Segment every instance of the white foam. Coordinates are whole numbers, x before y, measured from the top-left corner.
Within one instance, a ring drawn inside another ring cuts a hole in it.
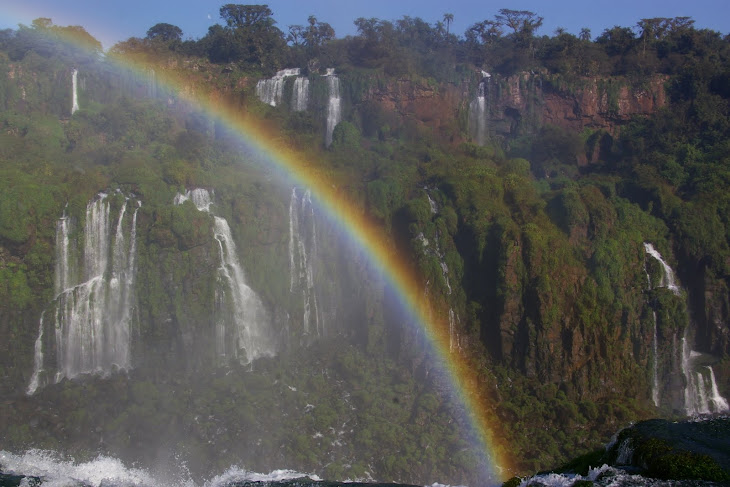
[[[42,477],[44,487],[57,487],[73,485],[84,483],[93,486],[99,486],[103,483],[142,486],[160,485],[145,470],[125,467],[119,459],[99,455],[96,459],[83,463],[77,463],[72,459],[65,459],[55,452],[33,449],[21,454],[15,454],[0,450],[0,465],[5,473],[37,477]]]
[[[205,483],[203,487],[223,487],[231,483],[247,481],[252,482],[274,482],[307,477],[312,480],[317,481],[322,480],[318,476],[311,474],[306,474],[290,470],[275,470],[267,474],[258,473],[249,471],[236,466],[232,466],[227,471]]]

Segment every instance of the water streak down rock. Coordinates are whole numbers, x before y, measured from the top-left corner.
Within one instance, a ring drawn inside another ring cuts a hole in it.
[[[309,97],[309,79],[305,77],[297,77],[294,82],[292,97],[292,110],[299,112],[306,111],[307,109]]]
[[[79,110],[78,95],[78,70],[74,68],[72,72],[72,103],[71,114],[73,114]]]
[[[87,205],[83,237],[83,252],[79,257],[72,251],[74,244],[70,237],[74,229],[73,223],[65,214],[56,224],[56,240],[55,299],[41,317],[34,355],[34,372],[27,391],[30,395],[45,384],[89,373],[105,375],[117,369],[129,369],[131,365],[130,351],[132,311],[134,304],[134,289],[136,269],[136,220],[140,202],[133,200],[134,210],[131,218],[127,217],[130,198],[125,197],[115,224],[112,228],[111,207],[107,194],[101,193]],[[49,333],[45,333],[45,327],[53,325]]]
[[[478,145],[482,146],[486,144],[488,136],[488,91],[491,75],[482,70],[482,79],[478,85],[476,97],[470,102],[469,109],[469,127],[473,141]]]
[[[303,333],[308,336],[325,336],[325,327],[324,318],[320,309],[318,291],[315,284],[317,259],[317,236],[314,209],[311,198],[311,191],[306,190],[303,195],[299,195],[296,188],[292,188],[289,210],[289,227],[290,233],[289,246],[290,268],[290,290],[296,301],[296,308],[302,310]]]
[[[219,246],[220,264],[218,271],[218,285],[216,289],[216,311],[214,337],[215,351],[222,366],[231,358],[245,364],[263,356],[273,356],[276,351],[276,345],[272,335],[270,317],[260,298],[248,284],[228,222],[224,218],[213,215],[213,227],[214,237]],[[179,205],[190,199],[198,210],[212,214],[211,207],[214,203],[207,189],[197,188],[175,196],[174,203]]]
[[[328,100],[326,128],[325,143],[326,147],[332,144],[332,136],[335,128],[341,119],[341,109],[340,86],[339,78],[334,74],[334,70],[328,70],[326,75],[328,86],[328,91],[329,95]]]

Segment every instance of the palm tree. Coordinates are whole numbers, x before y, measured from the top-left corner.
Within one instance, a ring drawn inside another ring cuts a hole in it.
[[[447,31],[446,33],[448,38],[450,24],[453,22],[454,16],[452,13],[445,13],[443,17],[444,22],[446,23]]]

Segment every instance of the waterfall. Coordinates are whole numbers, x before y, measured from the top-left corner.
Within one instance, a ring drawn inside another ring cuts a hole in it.
[[[482,71],[482,79],[478,86],[476,97],[470,102],[469,111],[469,124],[472,138],[476,144],[482,146],[486,144],[488,136],[487,124],[488,112],[488,89],[491,77],[489,73]]]
[[[326,77],[327,78],[329,98],[328,99],[327,122],[326,130],[325,145],[328,146],[332,144],[332,136],[336,125],[340,122],[341,116],[341,103],[339,78],[334,74],[334,70],[331,71],[328,69]]]
[[[262,356],[273,356],[275,351],[272,340],[269,335],[269,320],[268,315],[258,295],[247,285],[242,267],[238,259],[236,246],[233,240],[229,226],[226,220],[214,215],[214,237],[219,243],[221,262],[219,269],[219,274],[228,287],[229,293],[225,293],[230,299],[233,305],[232,311],[235,328],[233,335],[234,340],[232,344],[228,340],[230,335],[227,324],[223,319],[219,319],[216,329],[216,341],[218,354],[239,359],[243,363],[248,363]]]
[[[247,283],[244,271],[238,257],[238,251],[228,223],[224,218],[213,215],[213,233],[219,249],[220,263],[218,270],[219,284],[216,290],[216,300],[219,309],[215,321],[215,333],[214,340],[216,353],[224,364],[226,359],[236,359],[243,363],[248,363],[262,356],[273,356],[275,352],[275,345],[269,329],[270,319],[261,299]],[[212,214],[210,207],[213,203],[210,192],[205,189],[197,188],[175,196],[174,204],[179,205],[190,199],[198,210]]]
[[[618,465],[631,465],[634,453],[634,449],[633,447],[631,438],[627,438],[622,442],[617,451],[617,455],[616,459],[614,463]]]
[[[45,311],[41,313],[41,317],[39,321],[39,328],[38,335],[34,347],[34,371],[26,393],[31,396],[36,391],[40,384],[40,378],[44,371],[43,368],[43,362],[44,358],[42,346],[43,338]]]
[[[56,249],[57,255],[55,267],[54,284],[55,295],[59,294],[70,286],[71,279],[70,274],[71,270],[69,264],[69,222],[64,210],[63,216],[56,222]]]
[[[645,241],[644,245],[646,253],[650,255],[660,263],[663,269],[663,274],[662,278],[656,287],[665,287],[671,290],[676,295],[680,294],[679,286],[676,283],[673,270],[671,268],[664,260],[659,252],[655,249],[651,243],[646,243]]]
[[[147,96],[150,98],[157,98],[157,86],[156,73],[154,69],[150,68],[147,71],[148,74],[147,79]]]
[[[714,408],[716,412],[725,413],[730,412],[730,406],[725,398],[720,395],[717,385],[713,369],[709,366],[706,366],[709,372],[710,386],[710,390],[711,394],[710,399],[712,401]]]
[[[192,190],[188,190],[185,194],[178,193],[174,199],[174,205],[182,205],[186,200],[191,200],[195,207],[200,211],[210,213],[210,207],[212,204],[212,200],[210,192],[207,189],[197,188]]]
[[[689,416],[693,416],[728,411],[727,401],[720,395],[714,380],[714,372],[710,366],[697,367],[696,360],[704,354],[692,350],[689,342],[690,330],[686,329],[682,340],[681,352],[677,351],[675,345],[675,356],[679,353],[681,372],[685,380],[685,387],[683,393],[685,413]],[[676,280],[674,272],[651,243],[644,243],[645,252],[661,264],[662,275],[657,284],[653,287],[648,270],[646,271],[649,291],[654,287],[668,289],[676,296],[681,296],[680,288]],[[652,396],[654,404],[658,407],[660,401],[658,361],[659,362],[656,315],[654,311],[653,348],[654,362]]]
[[[277,72],[273,78],[258,80],[256,87],[256,94],[262,102],[266,103],[272,106],[276,106],[280,104],[283,98],[283,91],[285,79],[287,77],[300,75],[300,68],[289,68]]]
[[[660,403],[660,397],[658,373],[659,363],[658,348],[657,321],[656,312],[652,310],[653,320],[653,373],[652,398],[656,407],[659,407]]]
[[[56,351],[54,364],[44,364],[43,338],[46,312],[42,315],[35,350],[34,372],[28,390],[29,395],[50,381],[45,376],[46,365],[56,367],[55,382],[87,373],[107,374],[116,369],[129,369],[131,365],[130,346],[130,332],[136,264],[136,218],[140,203],[138,202],[130,223],[126,217],[128,196],[121,207],[113,233],[108,194],[101,193],[87,204],[83,238],[83,254],[79,260],[70,250],[70,238],[73,228],[71,220],[64,214],[56,224],[56,237],[55,298],[50,309],[52,318]]]
[[[457,324],[460,322],[459,317],[451,307],[448,314],[449,326],[449,351],[452,352],[455,350],[461,350],[459,342],[459,338],[457,330]]]
[[[431,212],[434,215],[438,213],[438,207],[436,203],[431,196],[430,193],[426,192],[429,203]]]
[[[71,113],[72,115],[79,110],[78,95],[78,86],[77,79],[78,75],[78,71],[75,67],[72,72],[72,104]]]
[[[682,371],[686,380],[686,384],[684,394],[685,411],[688,416],[696,416],[700,414],[706,414],[710,412],[706,402],[702,404],[702,396],[704,393],[704,385],[700,378],[698,382],[696,374],[692,374],[692,363],[697,354],[691,350],[686,337],[682,337]]]
[[[657,321],[656,311],[652,310],[653,322],[653,339],[652,343],[653,357],[652,397],[652,400],[656,407],[659,407],[660,403],[660,397],[658,372],[659,366],[658,344]],[[647,280],[647,289],[650,290],[652,289],[650,276],[645,264],[644,268]],[[645,242],[645,250],[647,244]]]
[[[296,77],[294,84],[294,88],[292,98],[292,111],[306,111],[308,103],[308,99],[309,79],[305,77]]]
[[[686,338],[682,338],[682,370],[686,379],[686,385],[684,393],[686,415],[693,416],[715,413],[729,413],[730,408],[726,399],[720,395],[716,382],[713,369],[709,366],[696,367],[695,362],[703,355],[692,350],[688,344]]]
[[[297,189],[293,188],[291,193],[289,211],[289,223],[290,233],[289,246],[290,268],[290,292],[297,296],[298,304],[302,306],[303,329],[305,334],[310,335],[321,336],[325,334],[324,320],[319,307],[318,294],[315,285],[317,246],[315,217],[311,197],[311,191],[307,190],[302,196],[298,196]]]

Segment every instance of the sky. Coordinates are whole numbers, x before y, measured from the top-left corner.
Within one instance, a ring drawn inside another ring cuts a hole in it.
[[[545,18],[538,35],[552,35],[557,27],[564,27],[568,33],[578,34],[583,27],[590,28],[594,38],[606,29],[614,26],[633,27],[641,18],[691,16],[697,28],[707,28],[726,34],[730,33],[730,0],[612,0],[531,0],[494,2],[487,0],[354,0],[258,0],[270,6],[279,28],[286,32],[289,25],[306,24],[308,16],[313,15],[320,21],[329,23],[335,30],[337,37],[357,34],[353,22],[358,17],[396,20],[404,16],[418,17],[431,24],[443,19],[444,12],[454,16],[451,32],[462,35],[473,23],[493,18],[500,8],[531,11]],[[151,26],[161,22],[170,23],[181,28],[185,39],[197,39],[205,35],[209,26],[221,22],[219,15],[220,6],[226,3],[248,3],[239,0],[0,0],[0,29],[17,28],[18,24],[30,25],[33,19],[40,17],[50,17],[56,25],[81,25],[107,49],[117,42],[132,37],[144,37]]]

